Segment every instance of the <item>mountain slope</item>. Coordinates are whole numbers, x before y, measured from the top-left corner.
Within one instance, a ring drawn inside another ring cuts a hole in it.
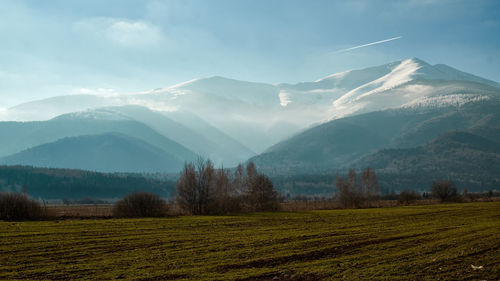
[[[80,95],[58,96],[45,99],[28,102],[9,108],[7,115],[3,120],[8,121],[24,121],[47,120],[66,113],[105,106],[121,105],[122,103],[120,97],[112,96],[100,96],[84,94]]]
[[[62,138],[83,135],[101,134],[105,133],[114,132],[136,137],[169,153],[180,159],[187,160],[191,160],[196,158],[196,154],[178,143],[158,133],[142,123],[133,120],[129,120],[124,117],[119,121],[117,118],[109,119],[96,118],[84,115],[78,117],[66,115],[47,121],[23,122],[0,122],[0,152],[0,156],[5,156],[19,152],[25,149],[46,143],[55,141]]]
[[[89,135],[65,138],[54,142],[40,145],[6,157],[0,160],[2,164],[13,165],[28,165],[40,167],[61,168],[80,169],[104,172],[178,172],[182,167],[183,161],[173,155],[166,152],[139,139],[115,133],[108,133],[100,135]]]
[[[276,173],[315,173],[329,170],[347,168],[360,158],[384,148],[407,148],[422,145],[444,133],[454,130],[465,130],[483,126],[496,128],[500,127],[500,100],[492,100],[491,101],[477,102],[456,107],[438,108],[424,111],[411,108],[373,112],[334,120],[305,131],[273,146],[260,155],[251,159],[260,168]]]
[[[393,189],[402,189],[406,188],[423,189],[431,185],[434,180],[445,179],[451,179],[461,188],[466,188],[470,191],[480,191],[495,188],[500,184],[500,146],[500,138],[491,139],[466,131],[455,131],[446,133],[426,144],[415,148],[399,149],[386,149],[367,156],[355,163],[355,167],[371,167],[376,169],[378,173],[382,174],[382,184]],[[500,129],[488,127],[482,127],[480,131],[495,132],[492,134],[500,135]]]
[[[236,165],[255,155],[255,153],[231,137],[212,126],[192,113],[178,111],[172,112],[156,112],[142,106],[129,105],[125,106],[101,108],[84,112],[69,114],[68,117],[79,118],[84,114],[92,116],[96,119],[125,118],[137,121],[147,125],[168,138],[186,147],[197,154],[210,158],[219,166],[222,162],[226,165]]]

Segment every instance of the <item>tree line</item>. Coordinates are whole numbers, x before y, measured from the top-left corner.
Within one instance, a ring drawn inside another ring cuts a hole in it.
[[[342,208],[350,208],[371,207],[381,199],[396,199],[399,204],[407,205],[415,202],[421,199],[438,199],[441,203],[446,202],[461,202],[465,200],[472,201],[477,194],[468,193],[465,188],[460,195],[455,185],[451,180],[438,180],[434,181],[429,192],[424,192],[422,195],[415,191],[410,189],[404,189],[398,195],[393,198],[390,196],[381,196],[379,187],[378,178],[374,170],[369,167],[361,171],[361,175],[358,177],[354,169],[350,170],[346,178],[338,175],[335,185],[335,193],[334,197],[339,203]],[[493,195],[491,191],[489,192]]]
[[[184,214],[201,215],[215,215],[245,212],[266,211],[278,211],[283,198],[275,189],[273,183],[267,175],[258,172],[254,163],[250,162],[245,166],[240,164],[235,169],[215,168],[213,162],[208,159],[199,158],[194,162],[185,164],[176,184],[177,195],[174,200],[182,210]],[[374,169],[366,168],[357,175],[355,170],[351,169],[345,177],[339,175],[335,181],[335,191],[332,199],[338,203],[335,208],[357,208],[379,206],[379,201],[384,199],[397,200],[399,204],[412,204],[423,197],[425,199],[435,198],[442,202],[451,202],[472,201],[474,194],[468,193],[465,189],[460,195],[452,181],[436,181],[432,184],[430,192],[425,192],[421,195],[413,190],[404,190],[394,198],[380,195],[380,189],[377,175]],[[131,192],[115,203],[113,209],[113,217],[158,217],[168,215],[169,204],[157,194],[146,191]],[[45,207],[41,207],[39,202],[29,198],[24,189],[24,193],[0,192],[0,219],[14,220],[19,219],[41,219],[49,216]]]

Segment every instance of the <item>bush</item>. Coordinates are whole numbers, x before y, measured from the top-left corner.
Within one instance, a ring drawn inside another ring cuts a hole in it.
[[[431,192],[433,197],[438,199],[442,202],[446,202],[457,201],[459,200],[459,196],[457,192],[457,190],[453,182],[448,180],[449,181],[435,181],[432,186]]]
[[[135,192],[125,196],[124,198],[116,202],[113,209],[113,216],[122,218],[126,217],[130,218],[137,217],[159,217],[166,216],[168,210],[167,206],[166,201],[162,199],[157,195],[152,193],[146,192]]]
[[[413,203],[420,199],[420,194],[414,191],[410,190],[403,190],[399,195],[398,199],[398,203],[408,205]]]
[[[29,198],[26,194],[18,193],[0,192],[0,219],[7,220],[28,220],[39,219],[43,218],[47,216],[47,212],[38,202],[34,200]]]

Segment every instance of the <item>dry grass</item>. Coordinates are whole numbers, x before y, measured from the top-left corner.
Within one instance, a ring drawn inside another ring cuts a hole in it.
[[[108,205],[51,205],[46,208],[56,217],[61,218],[108,218],[112,217],[113,211],[113,205]]]
[[[47,206],[47,209],[51,215],[57,218],[111,218],[113,215],[113,204],[107,204],[105,205],[51,205]],[[311,200],[307,201],[289,201],[280,203],[281,211],[290,212],[302,211],[321,210],[326,210],[341,209],[341,205],[337,202],[333,200]],[[168,215],[173,216],[177,216],[188,215],[177,203],[168,203]],[[402,205],[396,200],[381,200],[372,204],[371,208],[396,207]],[[431,205],[440,204],[439,200],[425,199],[427,200],[418,200],[410,205],[414,206],[425,205]],[[495,202],[500,201],[500,197],[494,197],[492,198],[480,198],[475,200],[475,202]]]

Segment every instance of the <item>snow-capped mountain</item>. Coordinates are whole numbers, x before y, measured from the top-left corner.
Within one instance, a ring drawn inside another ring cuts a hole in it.
[[[125,95],[99,96],[86,95],[57,97],[18,105],[2,113],[0,119],[24,121],[49,119],[61,114],[111,106],[138,105],[163,113],[184,112],[195,116],[258,154],[270,146],[298,132],[314,125],[338,118],[392,108],[411,108],[420,109],[430,107],[451,106],[460,106],[467,103],[500,97],[500,84],[465,73],[445,65],[431,65],[419,59],[413,58],[390,63],[385,65],[336,73],[313,82],[274,85],[241,81],[216,76],[210,78],[196,79],[165,88]]]
[[[498,96],[500,84],[465,73],[444,65],[438,65],[432,66],[418,59],[407,59],[395,64],[388,64],[390,72],[376,79],[350,90],[334,101],[330,110],[332,119],[362,113],[391,108],[415,106],[446,106],[456,104],[461,104],[471,101],[488,99],[493,95]]]

